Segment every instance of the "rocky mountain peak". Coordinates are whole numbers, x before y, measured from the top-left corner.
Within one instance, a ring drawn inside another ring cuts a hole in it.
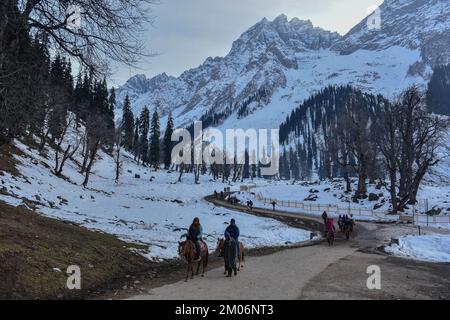
[[[275,46],[281,51],[291,50],[297,52],[308,50],[316,50],[329,47],[342,37],[337,33],[328,31],[318,27],[314,27],[313,23],[309,20],[301,20],[295,17],[289,21],[285,14],[281,14],[272,21],[270,21],[266,18],[263,19],[241,35],[239,39],[234,42],[231,53],[238,53],[242,54],[243,51],[250,50],[254,51],[259,48],[264,50]]]
[[[433,65],[441,64],[450,62],[450,50],[448,44],[450,41],[450,0],[386,0],[379,8],[379,16],[380,28],[369,28],[367,22],[370,16],[362,21],[352,29],[339,41],[332,46],[333,50],[339,51],[343,54],[350,54],[360,49],[373,50],[380,50],[395,46],[399,46],[414,49],[419,49],[422,54],[423,62]]]
[[[450,0],[386,0],[380,7],[381,26],[380,30],[369,30],[366,18],[344,36],[314,26],[310,20],[290,19],[285,15],[280,15],[272,20],[264,18],[246,31],[234,42],[231,51],[224,57],[209,57],[198,67],[186,71],[177,78],[162,74],[148,80],[144,75],[135,76],[118,90],[118,102],[123,101],[124,95],[129,93],[135,115],[139,113],[143,106],[155,106],[165,114],[172,110],[176,116],[175,121],[177,126],[187,126],[195,119],[203,119],[206,125],[222,126],[256,126],[268,128],[281,123],[289,112],[302,101],[325,86],[350,85],[367,92],[378,93],[391,97],[412,84],[425,85],[433,65],[450,62]]]
[[[145,93],[148,89],[149,88],[148,84],[148,80],[145,74],[137,74],[129,79],[124,85],[122,88],[126,88],[127,90],[132,91],[135,93]]]

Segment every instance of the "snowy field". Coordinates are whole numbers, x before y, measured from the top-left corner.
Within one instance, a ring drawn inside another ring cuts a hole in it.
[[[87,190],[80,187],[83,178],[74,162],[68,161],[63,173],[67,179],[58,178],[50,171],[54,164],[54,155],[51,149],[48,153],[48,159],[42,157],[34,150],[30,150],[18,141],[16,145],[25,153],[25,157],[18,157],[20,164],[18,168],[23,177],[14,177],[5,172],[0,177],[0,188],[6,191],[10,196],[0,194],[0,200],[16,206],[22,203],[23,199],[32,200],[39,210],[46,216],[75,222],[86,227],[117,235],[121,239],[150,245],[147,258],[172,258],[177,256],[178,242],[196,215],[200,218],[210,250],[214,250],[217,238],[221,237],[230,219],[235,218],[241,230],[241,239],[247,247],[273,246],[290,244],[309,240],[311,234],[307,231],[289,227],[273,219],[263,218],[214,207],[201,199],[205,196],[224,189],[225,184],[209,181],[210,176],[202,176],[200,185],[194,184],[191,174],[184,175],[181,183],[177,183],[178,173],[169,174],[164,171],[156,172],[135,164],[130,158],[124,160],[121,178],[119,184],[114,181],[114,163],[112,158],[102,153],[101,159],[96,162]],[[135,174],[140,175],[140,179],[135,179]],[[239,189],[238,185],[231,188]]]
[[[436,234],[431,235],[413,236],[407,236],[399,238],[399,244],[394,244],[385,247],[385,251],[398,256],[406,257],[418,260],[432,262],[443,262],[450,263],[450,235]]]
[[[271,181],[257,181],[257,187],[246,192],[241,192],[237,197],[242,201],[252,200],[255,206],[272,209],[272,205],[259,200],[257,194],[267,199],[275,199],[277,202],[277,208],[287,211],[296,212],[306,211],[300,208],[288,207],[286,201],[292,201],[303,202],[306,209],[310,205],[316,207],[319,205],[322,207],[329,206],[337,206],[344,211],[349,208],[354,214],[355,219],[368,221],[373,220],[397,220],[399,216],[384,216],[385,212],[389,211],[390,207],[390,194],[384,186],[379,189],[373,184],[368,184],[368,194],[371,193],[376,196],[376,200],[367,198],[356,202],[352,202],[352,194],[345,194],[345,181],[338,179],[330,181],[311,182],[309,183],[301,182]],[[415,208],[417,213],[425,213],[425,203],[424,198],[428,200],[428,209],[437,208],[441,210],[440,216],[447,222],[450,214],[450,184],[431,184],[427,183],[422,185],[418,193],[419,203]],[[308,214],[321,215],[324,209],[315,211],[309,211]],[[410,206],[406,212],[411,215],[414,207]],[[357,182],[353,179],[352,188],[355,191]],[[373,210],[374,214],[372,217],[365,215]],[[307,201],[307,197],[315,197],[314,201]],[[440,227],[450,227],[449,224],[441,224]],[[360,208],[363,216],[357,216]],[[339,215],[331,212],[331,216]]]

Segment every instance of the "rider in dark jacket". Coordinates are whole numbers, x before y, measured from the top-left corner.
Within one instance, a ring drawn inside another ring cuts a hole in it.
[[[225,266],[227,277],[231,277],[233,270],[235,275],[237,274],[236,259],[236,247],[234,239],[231,236],[228,232],[225,232],[225,240],[223,249],[223,253]]]
[[[195,245],[196,251],[196,260],[199,260],[200,254],[200,245],[199,241],[203,240],[202,239],[202,236],[203,230],[199,220],[199,218],[195,217],[191,225],[188,232],[187,240],[188,240],[192,241]]]
[[[231,237],[232,238],[233,238],[236,245],[236,250],[238,257],[239,255],[239,239],[240,231],[236,224],[235,219],[231,219],[230,224],[226,229],[225,231],[225,235],[228,233]]]

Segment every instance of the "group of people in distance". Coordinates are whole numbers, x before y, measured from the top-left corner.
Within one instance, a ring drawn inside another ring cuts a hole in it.
[[[225,269],[228,277],[232,277],[231,276],[234,271],[234,275],[237,275],[236,258],[240,256],[240,250],[239,239],[240,231],[236,223],[235,219],[231,219],[229,226],[225,230],[224,235],[225,239],[221,248],[221,255],[224,259]],[[195,217],[188,231],[187,240],[192,241],[195,245],[195,261],[199,262],[201,258],[200,255],[200,243],[203,242],[203,228],[200,222],[199,218]]]
[[[322,215],[322,218],[324,222],[325,228],[325,234],[326,234],[331,231],[331,232],[335,233],[336,230],[334,224],[333,218],[328,217],[328,215],[326,211],[324,211]],[[341,231],[342,231],[347,224],[353,226],[354,222],[353,217],[353,215],[347,216],[349,215],[339,215],[338,221],[338,225]]]

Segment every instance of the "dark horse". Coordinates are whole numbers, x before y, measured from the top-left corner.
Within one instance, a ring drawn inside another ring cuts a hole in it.
[[[243,265],[245,258],[245,250],[244,246],[242,242],[239,242],[239,246],[238,265],[237,270],[240,271],[241,266],[243,269],[244,265]],[[219,238],[217,244],[216,252],[217,251],[219,251],[220,255],[221,257],[223,253],[224,242],[225,244],[225,239],[221,238]]]
[[[335,237],[335,233],[334,230],[329,230],[327,233],[327,241],[329,245],[329,246],[333,246]]]
[[[191,272],[191,279],[193,279],[194,275],[195,250],[195,245],[192,241],[188,240],[187,241],[179,242],[179,246],[178,251],[180,256],[181,256],[186,260],[187,264],[187,272],[185,281],[188,281],[189,275]],[[202,241],[200,241],[200,260],[198,263],[197,268],[196,275],[199,275],[200,267],[201,263],[203,267],[202,270],[202,277],[204,276],[205,272],[208,262],[209,257],[209,253],[207,245]]]
[[[342,230],[345,235],[347,240],[351,239],[350,238],[350,236],[353,231],[354,222],[352,221],[346,221],[344,224],[343,229],[344,230]]]

